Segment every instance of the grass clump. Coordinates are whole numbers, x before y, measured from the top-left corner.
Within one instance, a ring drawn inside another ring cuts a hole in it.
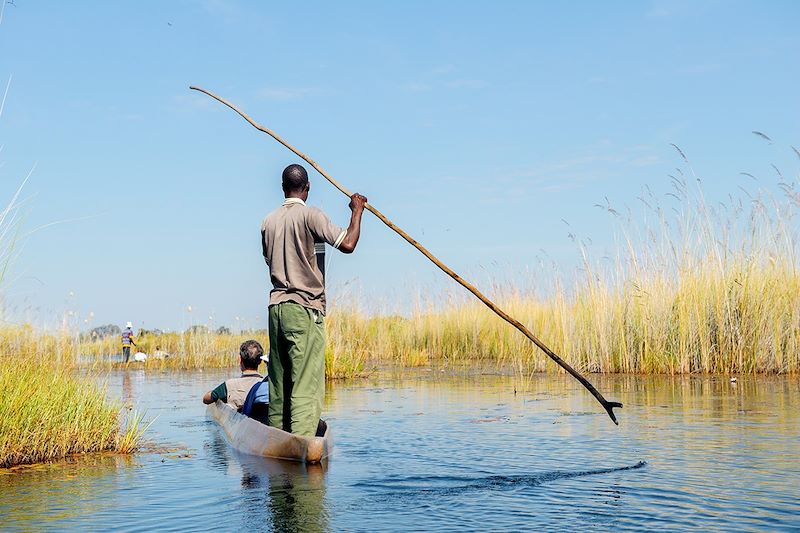
[[[134,415],[128,421],[127,427],[122,427],[122,414],[124,410],[121,403],[107,400],[104,389],[57,366],[41,366],[21,358],[5,355],[0,358],[0,420],[0,467],[56,460],[73,454],[104,451],[131,453],[137,449],[146,426],[141,423],[141,417]]]

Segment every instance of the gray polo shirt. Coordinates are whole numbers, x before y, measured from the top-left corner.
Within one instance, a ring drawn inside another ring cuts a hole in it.
[[[269,214],[262,223],[261,230],[263,234],[265,259],[269,267],[273,288],[270,293],[269,305],[287,302],[294,302],[325,314],[325,292],[323,275],[317,264],[315,254],[315,243],[327,243],[337,249],[346,236],[346,231],[333,224],[321,210],[308,206],[299,198],[287,198],[281,207]]]

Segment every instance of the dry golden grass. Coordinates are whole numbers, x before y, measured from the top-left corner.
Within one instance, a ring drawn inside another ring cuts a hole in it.
[[[268,338],[259,334],[219,335],[203,331],[192,333],[165,333],[158,335],[145,335],[136,339],[137,347],[132,348],[131,358],[138,349],[149,355],[148,359],[143,363],[128,362],[131,365],[147,368],[158,369],[228,368],[238,366],[239,357],[239,346],[246,340],[253,338],[259,341],[268,351]],[[119,337],[108,337],[93,341],[82,341],[75,348],[84,360],[96,366],[122,366],[121,346]],[[158,359],[151,356],[159,350],[168,353],[168,357]]]
[[[501,290],[493,296],[510,314],[524,323],[555,351],[582,372],[689,374],[693,373],[800,373],[800,272],[784,260],[758,261],[751,257],[733,257],[720,269],[718,264],[702,262],[673,274],[646,269],[620,282],[596,276],[578,284],[571,295],[562,290],[547,298]],[[524,374],[557,369],[524,337],[479,303],[456,298],[436,311],[417,311],[408,316],[370,316],[353,309],[334,308],[327,321],[326,373],[330,379],[363,376],[382,364],[412,367],[439,364],[492,366]],[[249,336],[222,336],[203,334],[161,344],[174,355],[167,360],[130,363],[152,368],[236,367],[239,344]],[[97,353],[102,361],[119,360],[117,339],[81,346],[82,354]],[[267,339],[257,339],[267,348]]]
[[[153,369],[235,368],[239,362],[239,347],[245,340],[254,339],[259,341],[267,353],[269,349],[269,340],[265,332],[257,332],[221,335],[210,332],[199,331],[180,333],[165,333],[158,335],[146,335],[136,339],[137,347],[132,349],[132,355],[138,348],[151,356],[144,362],[128,362],[127,367]],[[329,341],[326,350],[326,374],[331,379],[356,377],[367,374],[367,348],[375,346],[364,341],[350,326],[358,326],[358,322],[343,313],[334,315],[327,319],[327,332]],[[73,354],[67,358],[71,361],[78,361],[77,353],[84,362],[97,368],[123,368],[127,366],[122,361],[120,340],[114,336],[92,341],[83,341],[76,345],[70,345],[66,348]],[[158,350],[169,353],[169,357],[158,359],[152,357]]]

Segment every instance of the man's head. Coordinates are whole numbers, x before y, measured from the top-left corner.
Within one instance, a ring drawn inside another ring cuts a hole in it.
[[[282,174],[282,187],[286,198],[292,197],[301,199],[305,201],[307,199],[310,186],[307,172],[303,166],[297,164],[293,164],[286,167]]]
[[[264,354],[262,346],[255,340],[248,340],[240,345],[240,365],[243,370],[257,370],[259,365],[261,362],[261,357]]]

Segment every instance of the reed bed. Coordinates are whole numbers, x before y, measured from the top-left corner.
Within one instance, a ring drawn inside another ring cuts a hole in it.
[[[127,454],[136,451],[147,425],[142,423],[142,418],[137,414],[123,415],[126,411],[120,402],[107,400],[105,390],[86,378],[78,377],[71,371],[49,363],[45,365],[33,359],[5,352],[0,358],[0,417],[0,468],[23,464],[56,460],[70,455],[89,452],[110,451]]]
[[[239,361],[239,348],[242,342],[249,339],[258,340],[267,351],[269,344],[266,332],[261,331],[238,334],[218,334],[211,332],[188,332],[176,333],[149,334],[136,338],[137,347],[132,347],[131,357],[138,349],[149,355],[147,361],[140,363],[129,362],[129,365],[137,365],[144,368],[161,369],[223,368],[236,367]],[[125,366],[122,362],[120,338],[116,337],[107,337],[100,339],[86,339],[79,341],[75,347],[77,359],[97,367]],[[168,356],[160,358],[153,357],[158,351],[165,352]]]
[[[132,348],[132,354],[138,349],[150,355],[145,362],[130,362],[126,365],[122,362],[121,347],[119,338],[86,339],[74,344],[69,344],[65,347],[73,353],[65,359],[76,364],[80,362],[96,368],[118,368],[131,367],[157,370],[162,369],[186,370],[200,368],[236,368],[239,362],[239,347],[245,340],[254,339],[259,341],[267,353],[269,349],[268,333],[264,330],[233,334],[222,334],[200,331],[189,331],[182,333],[164,333],[157,335],[146,335],[136,339],[137,347]],[[344,312],[328,318],[328,343],[326,351],[326,373],[330,379],[357,377],[368,373],[369,349],[374,349],[376,344],[366,342],[351,328],[359,326],[360,322]],[[169,353],[168,357],[156,358],[151,356],[159,351]]]
[[[597,284],[570,297],[562,295],[541,300],[532,295],[513,295],[496,297],[501,306],[531,329],[549,346],[582,372],[687,374],[692,373],[794,373],[800,372],[800,274],[777,265],[772,268],[748,268],[722,276],[714,272],[702,271],[673,280],[659,280],[616,288]],[[436,312],[419,312],[390,326],[384,321],[351,314],[350,320],[362,322],[349,328],[373,332],[382,338],[374,352],[365,346],[366,360],[386,359],[403,366],[415,366],[418,353],[443,364],[504,368],[523,374],[557,369],[529,341],[482,305],[462,302]]]
[[[47,363],[60,367],[71,366],[75,359],[76,349],[74,336],[67,333],[54,335],[46,334],[30,325],[0,327],[0,358],[8,358],[12,357],[26,364],[35,363],[39,360],[46,357]]]

